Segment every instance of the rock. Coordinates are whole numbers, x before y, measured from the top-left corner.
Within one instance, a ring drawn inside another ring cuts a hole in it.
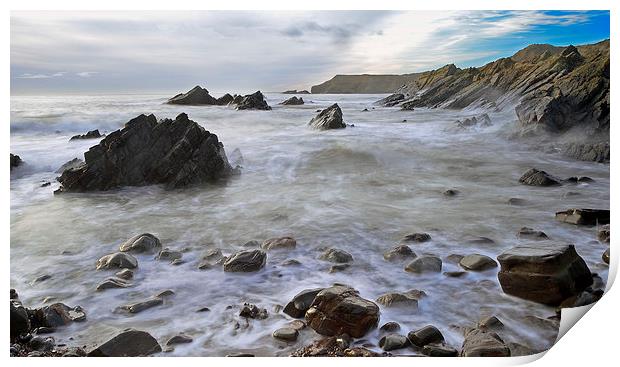
[[[241,310],[239,314],[239,316],[246,318],[257,319],[265,319],[268,317],[268,313],[266,309],[262,309],[253,304],[251,304],[245,303]]]
[[[611,225],[607,224],[602,226],[598,229],[598,232],[597,237],[600,242],[605,243],[610,243],[610,226]]]
[[[218,105],[223,106],[227,105],[233,102],[234,98],[233,96],[228,93],[226,93],[226,94],[216,99]]]
[[[600,142],[596,142],[592,143],[588,142],[577,142],[566,144],[562,147],[563,154],[568,157],[579,160],[586,161],[600,162],[601,163],[610,161],[610,145],[609,141],[604,141]]]
[[[156,260],[173,262],[174,261],[182,258],[183,254],[181,251],[171,250],[167,248],[160,250],[156,258]]]
[[[311,93],[306,90],[299,90],[301,91],[295,90],[288,90],[281,93],[284,94],[309,94]]]
[[[331,273],[335,273],[344,271],[351,267],[351,265],[347,263],[339,263],[341,264],[336,264],[331,266],[328,272]]]
[[[261,246],[261,245],[258,241],[254,240],[250,240],[242,245],[241,247],[248,248],[257,248]]]
[[[382,105],[386,107],[391,107],[396,105],[403,101],[405,98],[404,94],[396,93],[388,96],[376,102],[375,103],[379,105]]]
[[[67,325],[73,322],[80,322],[86,320],[86,315],[82,308],[79,306],[72,308],[62,303],[54,303],[54,304],[34,310],[34,317],[37,325],[54,328]]]
[[[310,121],[308,125],[316,129],[320,130],[337,129],[346,128],[346,125],[343,121],[343,116],[342,111],[338,105],[339,104],[333,104],[333,105],[323,110],[316,116]]]
[[[463,357],[507,357],[511,356],[511,351],[501,338],[496,333],[488,332],[478,329],[474,329],[466,333],[460,354]]]
[[[379,328],[379,331],[382,332],[389,332],[389,333],[398,331],[401,329],[400,325],[396,322],[387,322]]]
[[[407,336],[410,342],[414,345],[418,347],[422,347],[428,344],[433,343],[440,343],[444,341],[444,338],[441,332],[435,327],[431,325],[428,325],[424,327],[415,331],[411,331]]]
[[[79,167],[85,163],[80,159],[76,158],[73,159],[65,163],[56,170],[55,173],[61,173],[68,169],[71,169]]]
[[[44,274],[44,275],[39,276],[29,283],[32,285],[39,283],[52,278],[52,275],[48,274]]]
[[[460,271],[451,271],[447,272],[442,273],[448,277],[459,278],[466,275],[467,273],[468,272]]]
[[[212,134],[182,113],[175,120],[167,119],[158,122],[153,115],[141,115],[129,121],[123,129],[112,132],[99,143],[85,152],[85,164],[78,167],[65,170],[58,179],[61,184],[60,192],[79,192],[108,190],[124,186],[141,186],[155,184],[162,184],[169,188],[177,188],[193,184],[216,181],[231,174],[233,169],[228,162],[223,146],[216,135]]]
[[[30,330],[31,324],[29,319],[28,312],[18,301],[10,300],[10,339],[13,340],[18,337],[25,334]]]
[[[247,110],[251,109],[258,110],[271,110],[271,108],[264,99],[264,95],[259,91],[252,94],[243,96],[243,97],[238,103],[236,107],[237,110]]]
[[[576,252],[574,246],[556,242],[539,242],[528,244],[520,245],[506,251],[497,257],[501,267],[498,276],[503,291],[508,294],[544,304],[557,305],[567,298],[582,291],[593,282],[591,273],[585,262]]]
[[[17,167],[21,165],[23,162],[20,156],[10,153],[10,169],[12,172],[12,169]]]
[[[333,336],[315,341],[309,345],[294,351],[290,356],[305,357],[316,357],[320,356],[333,357],[377,357],[379,354],[365,348],[356,347],[350,348],[347,342],[341,337]]]
[[[459,263],[460,266],[467,270],[480,271],[491,269],[497,267],[497,263],[491,258],[487,256],[478,254],[471,254],[473,255],[468,255],[462,258]]]
[[[466,256],[459,254],[451,254],[446,257],[446,260],[451,263],[457,264]]]
[[[301,320],[292,320],[292,321],[288,323],[289,327],[290,327],[298,331],[299,331],[306,328],[307,325],[306,325],[305,321]]]
[[[137,267],[138,265],[137,259],[131,255],[127,253],[120,252],[116,252],[102,257],[96,262],[96,270],[104,269],[123,268],[132,269]]]
[[[105,280],[96,287],[96,290],[99,291],[107,289],[118,288],[126,288],[131,286],[132,285],[119,279],[111,278]]]
[[[304,102],[303,98],[299,98],[295,96],[292,97],[280,103],[282,105],[303,105],[304,103]]]
[[[566,223],[578,225],[591,225],[610,224],[610,211],[601,209],[567,209],[569,210],[557,212],[555,216],[556,220]]]
[[[302,291],[295,295],[291,301],[284,307],[283,312],[288,315],[294,318],[303,318],[306,312],[311,306],[316,296],[324,288],[316,288],[312,289],[306,289]]]
[[[134,272],[128,269],[123,269],[115,274],[115,276],[121,279],[126,280],[132,279],[134,274],[132,273]]]
[[[163,305],[163,298],[159,297],[150,297],[148,299],[134,303],[121,306],[120,308],[129,312],[130,313],[137,313],[159,305]]]
[[[162,245],[159,239],[155,236],[149,233],[144,233],[132,237],[124,242],[120,246],[120,252],[151,253],[156,252],[161,249]]]
[[[463,119],[464,120],[457,120],[455,123],[456,127],[460,129],[465,129],[470,128],[475,126],[486,127],[491,126],[492,124],[489,116],[486,113],[481,115]]]
[[[454,189],[449,189],[443,192],[444,197],[445,196],[450,197],[456,196],[461,193],[459,192],[461,191]]]
[[[377,326],[379,319],[379,307],[372,302],[360,297],[357,291],[349,287],[336,285],[322,290],[316,296],[309,310],[307,311],[305,316],[309,326],[320,334],[331,336],[337,335],[345,333],[352,337],[357,338],[364,336],[369,330]]]
[[[145,356],[161,352],[162,350],[156,339],[146,332],[137,330],[130,329],[122,332],[116,336],[88,353],[88,356],[93,357],[126,357]]]
[[[331,248],[324,251],[322,255],[318,259],[335,263],[347,263],[353,261],[353,256],[346,251],[334,248]]]
[[[213,97],[209,94],[208,90],[203,88],[199,86],[196,86],[189,91],[185,93],[179,94],[171,98],[167,102],[168,104],[189,105],[219,105],[220,103]]]
[[[424,346],[422,352],[425,355],[431,357],[454,357],[458,356],[458,351],[455,349],[443,343],[432,343]]]
[[[51,182],[47,181],[46,181],[39,186],[41,187],[47,187],[51,185]]]
[[[610,248],[608,248],[603,254],[601,258],[602,258],[603,262],[605,262],[607,264],[611,263],[610,262]]]
[[[265,250],[280,249],[291,249],[296,247],[296,240],[291,237],[282,237],[278,238],[273,238],[265,240],[260,247]]]
[[[431,236],[429,234],[425,233],[414,233],[404,236],[401,240],[401,242],[415,242],[419,243],[426,242],[431,240]]]
[[[50,352],[54,349],[55,345],[55,340],[51,337],[46,337],[34,336],[28,343],[28,347],[33,350],[45,353],[46,352]]]
[[[524,173],[523,176],[519,179],[519,183],[532,186],[554,186],[561,185],[561,180],[555,177],[550,175],[544,171],[541,171],[533,168]]]
[[[389,334],[382,337],[379,342],[379,346],[385,351],[390,351],[405,348],[409,346],[409,340],[404,335],[396,334]]]
[[[527,227],[522,227],[517,233],[517,238],[523,239],[536,240],[545,240],[550,238],[544,233],[545,232],[535,230],[531,228]]]
[[[527,202],[525,199],[517,198],[511,198],[508,200],[508,204],[514,206],[522,206],[527,204]]]
[[[376,302],[386,307],[391,307],[396,306],[403,307],[401,306],[416,308],[418,307],[418,300],[415,298],[409,295],[401,293],[391,292],[393,293],[387,293],[380,296],[376,299]]]
[[[162,291],[158,293],[155,297],[162,298],[173,296],[175,293],[175,292],[169,289]]]
[[[478,323],[478,328],[483,330],[494,329],[499,329],[503,327],[505,325],[495,316],[488,316],[480,319]]]
[[[90,131],[89,131],[85,134],[79,135],[75,135],[70,138],[70,141],[74,140],[93,139],[101,138],[102,136],[99,131],[98,129]]]
[[[241,352],[237,353],[234,353],[226,355],[226,357],[255,357],[255,355],[250,353],[246,353]]]
[[[208,312],[210,311],[210,308],[208,307],[202,307],[196,310],[197,313]]]
[[[405,271],[414,273],[437,272],[441,272],[442,266],[442,262],[440,258],[433,256],[422,256],[415,259],[409,263],[405,267]]]
[[[288,327],[284,327],[278,329],[273,332],[272,336],[277,339],[280,340],[290,342],[296,341],[299,334],[298,330]]]
[[[202,260],[208,261],[211,262],[215,262],[223,258],[223,255],[221,249],[217,248],[212,249],[208,250],[202,255]]]
[[[593,182],[595,181],[591,178],[586,176],[574,176],[567,178],[565,181],[577,184],[578,183],[588,183]]]
[[[300,266],[301,264],[301,262],[295,259],[287,259],[280,264],[283,266]]]
[[[411,249],[408,245],[398,245],[383,253],[383,258],[387,261],[393,262],[416,258],[417,256]]]
[[[267,255],[264,251],[258,250],[246,250],[237,252],[230,256],[223,264],[224,271],[229,272],[253,272],[259,270],[265,266]]]
[[[177,344],[183,344],[190,343],[194,340],[190,337],[185,335],[180,334],[172,337],[166,342],[166,345],[169,346]]]

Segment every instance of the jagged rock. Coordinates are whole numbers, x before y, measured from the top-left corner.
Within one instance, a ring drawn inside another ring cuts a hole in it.
[[[463,119],[464,120],[457,120],[455,123],[456,126],[461,129],[464,129],[476,126],[485,127],[491,126],[491,120],[487,113],[481,115]]]
[[[59,192],[80,192],[112,189],[124,186],[141,186],[153,184],[163,184],[168,188],[176,188],[194,184],[212,181],[229,176],[232,172],[223,148],[216,135],[212,134],[182,113],[175,120],[167,119],[158,122],[153,115],[141,115],[129,121],[123,129],[112,132],[97,145],[90,148],[85,154],[85,164],[76,168],[65,170],[57,180],[62,184]]]
[[[160,352],[162,351],[161,347],[155,338],[146,332],[137,330],[130,329],[122,332],[113,338],[88,353],[88,356],[93,357],[126,357],[145,356]]]
[[[101,291],[106,289],[121,288],[126,288],[131,286],[132,285],[119,279],[111,278],[105,280],[96,287],[96,291]]]
[[[392,262],[416,258],[417,256],[411,249],[408,245],[398,245],[383,253],[384,259]]]
[[[61,173],[68,169],[76,168],[84,164],[84,163],[81,159],[75,158],[63,164],[60,168],[54,172],[57,173]]]
[[[524,173],[523,175],[519,180],[519,182],[526,185],[535,186],[554,186],[561,185],[561,180],[555,177],[550,175],[544,171],[541,171],[533,168]]]
[[[86,320],[86,315],[82,308],[79,306],[72,308],[62,303],[54,303],[54,304],[34,310],[34,317],[37,325],[54,328],[67,325],[73,322],[78,322]]]
[[[264,99],[264,95],[259,91],[252,94],[243,96],[237,104],[236,109],[239,110],[247,110],[251,109],[258,110],[271,110],[271,108]]]
[[[121,306],[120,308],[130,313],[138,313],[153,307],[161,305],[164,301],[162,297],[158,297],[154,296],[142,301],[137,302]]]
[[[357,338],[364,336],[369,330],[377,326],[379,319],[379,307],[372,302],[360,297],[358,292],[352,288],[344,286],[333,286],[322,290],[317,294],[309,310],[307,311],[305,316],[309,326],[320,334],[331,336],[338,335],[345,333],[352,337]]]
[[[182,258],[183,254],[181,251],[171,250],[167,248],[160,250],[156,257],[156,260],[174,262],[172,261],[178,260]]]
[[[304,102],[303,98],[299,98],[295,96],[292,97],[280,103],[282,105],[303,105],[304,103]]]
[[[335,263],[347,263],[353,261],[353,258],[351,254],[343,250],[338,249],[334,248],[331,248],[326,250],[320,255],[319,259]]]
[[[103,137],[102,136],[97,128],[96,130],[89,131],[85,134],[79,135],[75,135],[70,138],[70,141],[75,140],[94,139]]]
[[[546,240],[550,238],[544,233],[545,232],[535,230],[531,228],[527,227],[522,227],[517,233],[517,238],[523,239],[536,240]]]
[[[187,92],[179,94],[171,98],[167,102],[168,104],[189,105],[219,105],[218,100],[217,100],[209,94],[208,90],[203,88],[199,86],[196,86]]]
[[[467,270],[480,271],[491,269],[497,267],[497,263],[491,258],[487,256],[478,254],[468,255],[463,257],[459,262],[460,266]]]
[[[17,155],[10,153],[10,170],[17,167],[23,163],[22,159]]]
[[[299,334],[298,330],[288,327],[283,327],[285,328],[280,328],[274,331],[272,335],[276,339],[289,342],[296,341]]]
[[[278,238],[273,238],[265,240],[260,247],[265,250],[280,249],[291,249],[296,247],[296,240],[291,237],[282,237]]]
[[[409,263],[405,267],[405,271],[414,273],[437,272],[441,272],[442,266],[442,262],[440,258],[433,256],[422,256],[415,259]]]
[[[324,288],[316,288],[314,289],[307,289],[302,291],[295,295],[291,301],[284,307],[283,312],[288,315],[294,318],[303,318],[306,312],[311,306],[316,296]]]
[[[156,252],[161,249],[162,245],[159,239],[155,236],[149,233],[144,233],[132,237],[121,244],[119,248],[121,252],[147,253],[151,253]]]
[[[410,345],[408,338],[403,335],[397,334],[389,334],[382,337],[379,342],[379,347],[385,351],[389,351],[406,348]]]
[[[374,103],[387,107],[391,107],[396,105],[402,102],[405,98],[404,94],[399,93],[395,93],[388,96]]]
[[[377,357],[379,354],[362,347],[357,347],[349,348],[349,343],[342,337],[334,336],[317,340],[310,344],[293,352],[290,356],[303,357],[315,357],[319,356],[334,357]]]
[[[507,357],[511,356],[511,352],[509,348],[501,338],[495,333],[478,329],[474,329],[466,333],[460,354],[460,356],[467,357]]]
[[[600,162],[609,162],[610,158],[610,146],[609,142],[587,143],[574,142],[563,146],[563,153],[564,155],[578,160]]]
[[[265,266],[267,255],[264,251],[258,250],[246,250],[237,252],[230,256],[223,264],[224,271],[229,272],[253,272],[259,270]]]
[[[422,347],[428,344],[433,343],[440,343],[444,341],[444,338],[441,332],[435,327],[431,325],[428,325],[424,327],[415,331],[413,331],[408,334],[408,338],[412,344],[418,347]]]
[[[557,305],[567,298],[581,292],[592,283],[592,276],[585,262],[577,253],[573,245],[553,242],[540,242],[520,245],[506,251],[497,257],[501,267],[498,276],[503,291],[508,294],[544,304]]]
[[[106,255],[97,260],[96,265],[96,270],[104,269],[123,268],[132,269],[138,267],[138,262],[136,258],[129,254],[121,252],[117,252],[112,254]]]
[[[610,211],[602,209],[569,209],[565,211],[556,212],[555,217],[557,221],[578,225],[595,225],[610,224]]]
[[[414,242],[419,243],[426,242],[431,240],[431,236],[429,234],[425,233],[414,233],[404,236],[401,240],[401,242]]]
[[[316,129],[320,130],[337,129],[346,128],[346,125],[343,121],[343,116],[342,111],[338,105],[339,104],[333,104],[333,105],[323,110],[316,116],[310,121],[308,125]]]
[[[227,93],[226,94],[218,98],[217,99],[217,104],[223,106],[230,104],[233,102],[234,98],[233,96]]]
[[[246,318],[257,319],[265,319],[268,317],[268,313],[266,309],[262,308],[262,309],[253,304],[251,304],[245,303],[241,310],[239,314],[239,316]]]

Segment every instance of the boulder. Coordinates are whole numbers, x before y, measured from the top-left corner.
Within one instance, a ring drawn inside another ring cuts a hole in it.
[[[278,329],[273,332],[272,336],[276,339],[284,341],[291,342],[296,341],[299,334],[298,330],[295,329],[290,327],[284,327]]]
[[[75,158],[65,163],[54,172],[60,174],[66,170],[79,167],[80,166],[84,164],[84,163],[81,159]]]
[[[406,348],[410,345],[408,338],[403,335],[392,333],[394,334],[389,334],[382,337],[379,342],[379,347],[385,351],[389,351]]]
[[[599,227],[597,235],[598,240],[603,243],[610,243],[610,226],[611,225],[607,224],[600,227]]]
[[[265,250],[280,249],[291,249],[296,247],[296,240],[291,237],[280,237],[278,238],[273,238],[265,240],[260,247]]]
[[[494,329],[499,329],[503,328],[504,324],[495,316],[488,316],[481,318],[478,323],[478,328],[483,330]]]
[[[522,227],[517,233],[517,238],[523,239],[534,240],[546,240],[550,238],[544,233],[545,232],[535,230],[531,228],[527,227]]]
[[[138,313],[140,312],[156,306],[162,305],[164,301],[162,297],[153,296],[149,298],[142,301],[137,302],[121,306],[120,308],[130,313]]]
[[[97,128],[96,130],[88,131],[87,133],[79,135],[75,135],[70,138],[70,141],[76,140],[93,139],[101,138],[102,136]]]
[[[474,329],[466,333],[460,354],[463,357],[508,357],[512,355],[509,347],[504,342],[496,333],[478,329]]]
[[[440,343],[444,341],[444,338],[441,332],[435,327],[431,325],[428,325],[424,327],[415,331],[411,331],[408,335],[409,341],[414,345],[418,347],[422,347],[428,344],[433,343]]]
[[[303,98],[299,98],[295,96],[289,98],[279,104],[284,105],[303,105],[304,103],[304,102]]]
[[[365,335],[368,331],[377,326],[379,319],[379,308],[375,303],[360,297],[358,292],[355,289],[345,286],[336,285],[325,289],[317,294],[309,310],[307,311],[305,316],[309,326],[319,334],[331,336],[339,335],[345,333],[355,338],[359,338]]]
[[[21,303],[12,299],[10,302],[10,336],[11,340],[25,334],[30,330],[31,326],[30,320],[28,315],[28,311],[21,304]]]
[[[376,302],[386,307],[402,306],[416,308],[418,307],[418,299],[408,294],[393,292],[390,293],[387,293],[380,296],[376,299]]]
[[[79,306],[72,308],[62,303],[56,303],[51,305],[34,310],[34,320],[36,320],[35,324],[46,327],[54,328],[67,325],[73,322],[78,322],[86,320],[86,315],[82,308]]]
[[[390,332],[390,333],[398,331],[401,329],[400,324],[399,324],[396,322],[387,322],[379,328],[379,331],[382,332]]]
[[[127,253],[121,252],[118,252],[106,255],[97,260],[96,265],[96,270],[105,269],[110,269],[117,268],[126,269],[124,268],[131,269],[138,267],[138,262],[136,258],[131,255]]]
[[[227,93],[226,94],[218,98],[217,99],[217,104],[223,106],[227,105],[233,102],[234,98],[233,96]]]
[[[401,242],[414,242],[419,243],[426,242],[431,240],[431,236],[429,234],[425,233],[414,233],[404,236],[401,240]]]
[[[267,255],[264,251],[258,250],[245,250],[234,253],[223,264],[224,271],[229,272],[253,272],[259,270],[265,266]]]
[[[519,182],[526,185],[535,186],[554,186],[561,185],[561,180],[543,171],[532,168],[523,174],[523,175],[519,180]]]
[[[422,256],[415,259],[409,263],[405,267],[405,271],[415,273],[437,272],[441,272],[442,266],[442,262],[440,258],[433,256]]]
[[[22,159],[17,155],[10,153],[10,170],[17,167],[23,163]]]
[[[239,314],[239,316],[246,318],[257,319],[265,319],[268,317],[268,313],[266,309],[264,308],[259,308],[257,305],[245,303],[241,310]]]
[[[536,302],[552,305],[558,305],[564,300],[584,290],[593,282],[592,276],[585,262],[577,253],[573,245],[555,242],[538,242],[517,246],[504,252],[497,258],[501,266],[498,276],[503,291],[508,294]]]
[[[413,252],[409,246],[405,245],[398,245],[383,253],[383,256],[386,261],[394,262],[409,259],[413,259],[418,256]]]
[[[486,113],[481,115],[463,119],[464,120],[456,120],[455,124],[457,128],[462,129],[470,128],[475,126],[486,127],[491,126],[492,124],[489,116]]]
[[[175,120],[167,119],[158,122],[153,115],[141,115],[129,121],[123,129],[112,132],[99,143],[85,152],[85,164],[78,167],[65,170],[58,179],[61,184],[60,192],[81,192],[113,189],[124,186],[141,186],[155,184],[162,184],[169,188],[176,188],[199,183],[210,182],[230,175],[232,171],[223,148],[216,135],[212,134],[182,113]]]
[[[189,91],[185,93],[179,94],[171,98],[167,102],[168,104],[187,105],[219,105],[218,100],[217,100],[209,94],[208,90],[199,86],[196,86]]]
[[[331,248],[326,250],[320,255],[319,259],[322,260],[331,262],[336,263],[347,263],[353,261],[353,258],[351,254],[343,250],[338,249],[334,248]]]
[[[115,276],[121,279],[126,280],[132,279],[134,274],[133,271],[132,271],[128,269],[124,269],[120,271],[116,273],[115,272]]]
[[[160,251],[159,252],[156,257],[156,260],[163,261],[167,261],[172,262],[178,260],[182,258],[183,254],[181,251],[173,250],[166,248],[165,248]]]
[[[288,315],[294,318],[303,318],[306,312],[311,306],[316,296],[324,288],[316,288],[312,289],[306,289],[302,291],[295,295],[291,301],[284,307],[283,312]]]
[[[252,94],[243,96],[237,104],[236,109],[239,110],[251,110],[249,109],[258,110],[271,110],[271,108],[264,99],[264,95],[259,91]]]
[[[342,111],[338,105],[339,104],[333,104],[333,105],[323,110],[316,116],[310,121],[308,125],[316,129],[320,130],[337,129],[346,128],[346,125],[343,121],[343,116]]]
[[[474,254],[465,256],[459,261],[459,265],[463,268],[467,270],[480,271],[491,269],[497,267],[497,263],[491,258],[487,256],[478,254]]]
[[[162,245],[159,239],[155,236],[149,233],[144,233],[132,237],[121,244],[119,248],[121,252],[148,253],[153,253],[158,251],[161,249]]]
[[[422,352],[425,355],[431,357],[454,357],[458,356],[458,352],[456,349],[449,346],[444,343],[432,343],[424,346]]]
[[[580,225],[595,225],[610,224],[610,211],[601,209],[569,209],[564,211],[556,212],[555,217],[558,221],[571,224]]]
[[[126,357],[145,356],[160,352],[162,351],[161,347],[155,338],[146,332],[137,330],[130,329],[122,332],[98,347],[88,353],[88,356],[93,357]]]

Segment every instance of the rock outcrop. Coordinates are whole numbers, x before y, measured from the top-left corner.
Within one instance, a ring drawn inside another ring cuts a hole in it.
[[[295,96],[294,96],[290,98],[289,98],[279,104],[282,105],[303,105],[304,103],[304,102],[303,98],[299,98]]]
[[[259,91],[252,94],[243,96],[238,102],[233,101],[233,103],[236,103],[236,110],[271,110],[271,108],[264,99],[264,95]]]
[[[610,211],[602,209],[570,209],[558,212],[555,214],[556,220],[566,223],[577,225],[602,225],[610,223]]]
[[[219,105],[218,100],[210,95],[207,89],[203,88],[199,86],[196,86],[189,91],[185,93],[178,94],[167,101],[168,104],[189,105]]]
[[[320,130],[337,129],[346,128],[346,125],[343,121],[343,116],[342,111],[338,105],[339,104],[333,104],[333,105],[323,110],[316,116],[310,121],[308,125],[316,129]]]
[[[417,79],[420,74],[412,73],[414,74],[392,75],[371,75],[367,74],[357,75],[336,75],[331,79],[318,85],[311,86],[311,94],[369,94],[390,93],[404,85]]]
[[[77,140],[94,139],[101,138],[102,136],[97,128],[94,130],[88,131],[87,133],[78,135],[75,135],[70,138],[70,141]]]
[[[301,91],[295,90],[288,90],[281,93],[284,94],[309,94],[311,93],[306,90],[299,90]]]
[[[14,154],[10,153],[10,170],[19,166],[23,163],[23,162],[19,156]]]
[[[162,351],[161,347],[155,338],[148,333],[144,331],[130,329],[122,332],[106,342],[89,352],[87,356],[96,357],[128,357],[145,356],[160,352]]]
[[[100,143],[90,148],[84,155],[86,161],[83,165],[65,170],[57,180],[62,184],[59,192],[80,192],[108,190],[125,186],[141,186],[155,184],[163,184],[167,188],[177,188],[189,185],[212,181],[228,176],[233,172],[228,161],[222,144],[215,134],[211,133],[182,113],[173,120],[165,119],[158,122],[154,115],[141,115],[129,121],[123,129],[115,131],[106,136]]]

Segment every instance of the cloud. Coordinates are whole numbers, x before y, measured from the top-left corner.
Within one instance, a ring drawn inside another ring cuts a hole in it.
[[[29,73],[24,73],[18,76],[17,77],[17,78],[22,79],[47,79],[61,77],[67,74],[66,72],[58,72],[50,74],[35,73],[37,74]]]
[[[76,73],[77,76],[85,78],[88,78],[94,75],[99,74],[98,72],[94,71],[82,71],[84,72],[80,72]]]

